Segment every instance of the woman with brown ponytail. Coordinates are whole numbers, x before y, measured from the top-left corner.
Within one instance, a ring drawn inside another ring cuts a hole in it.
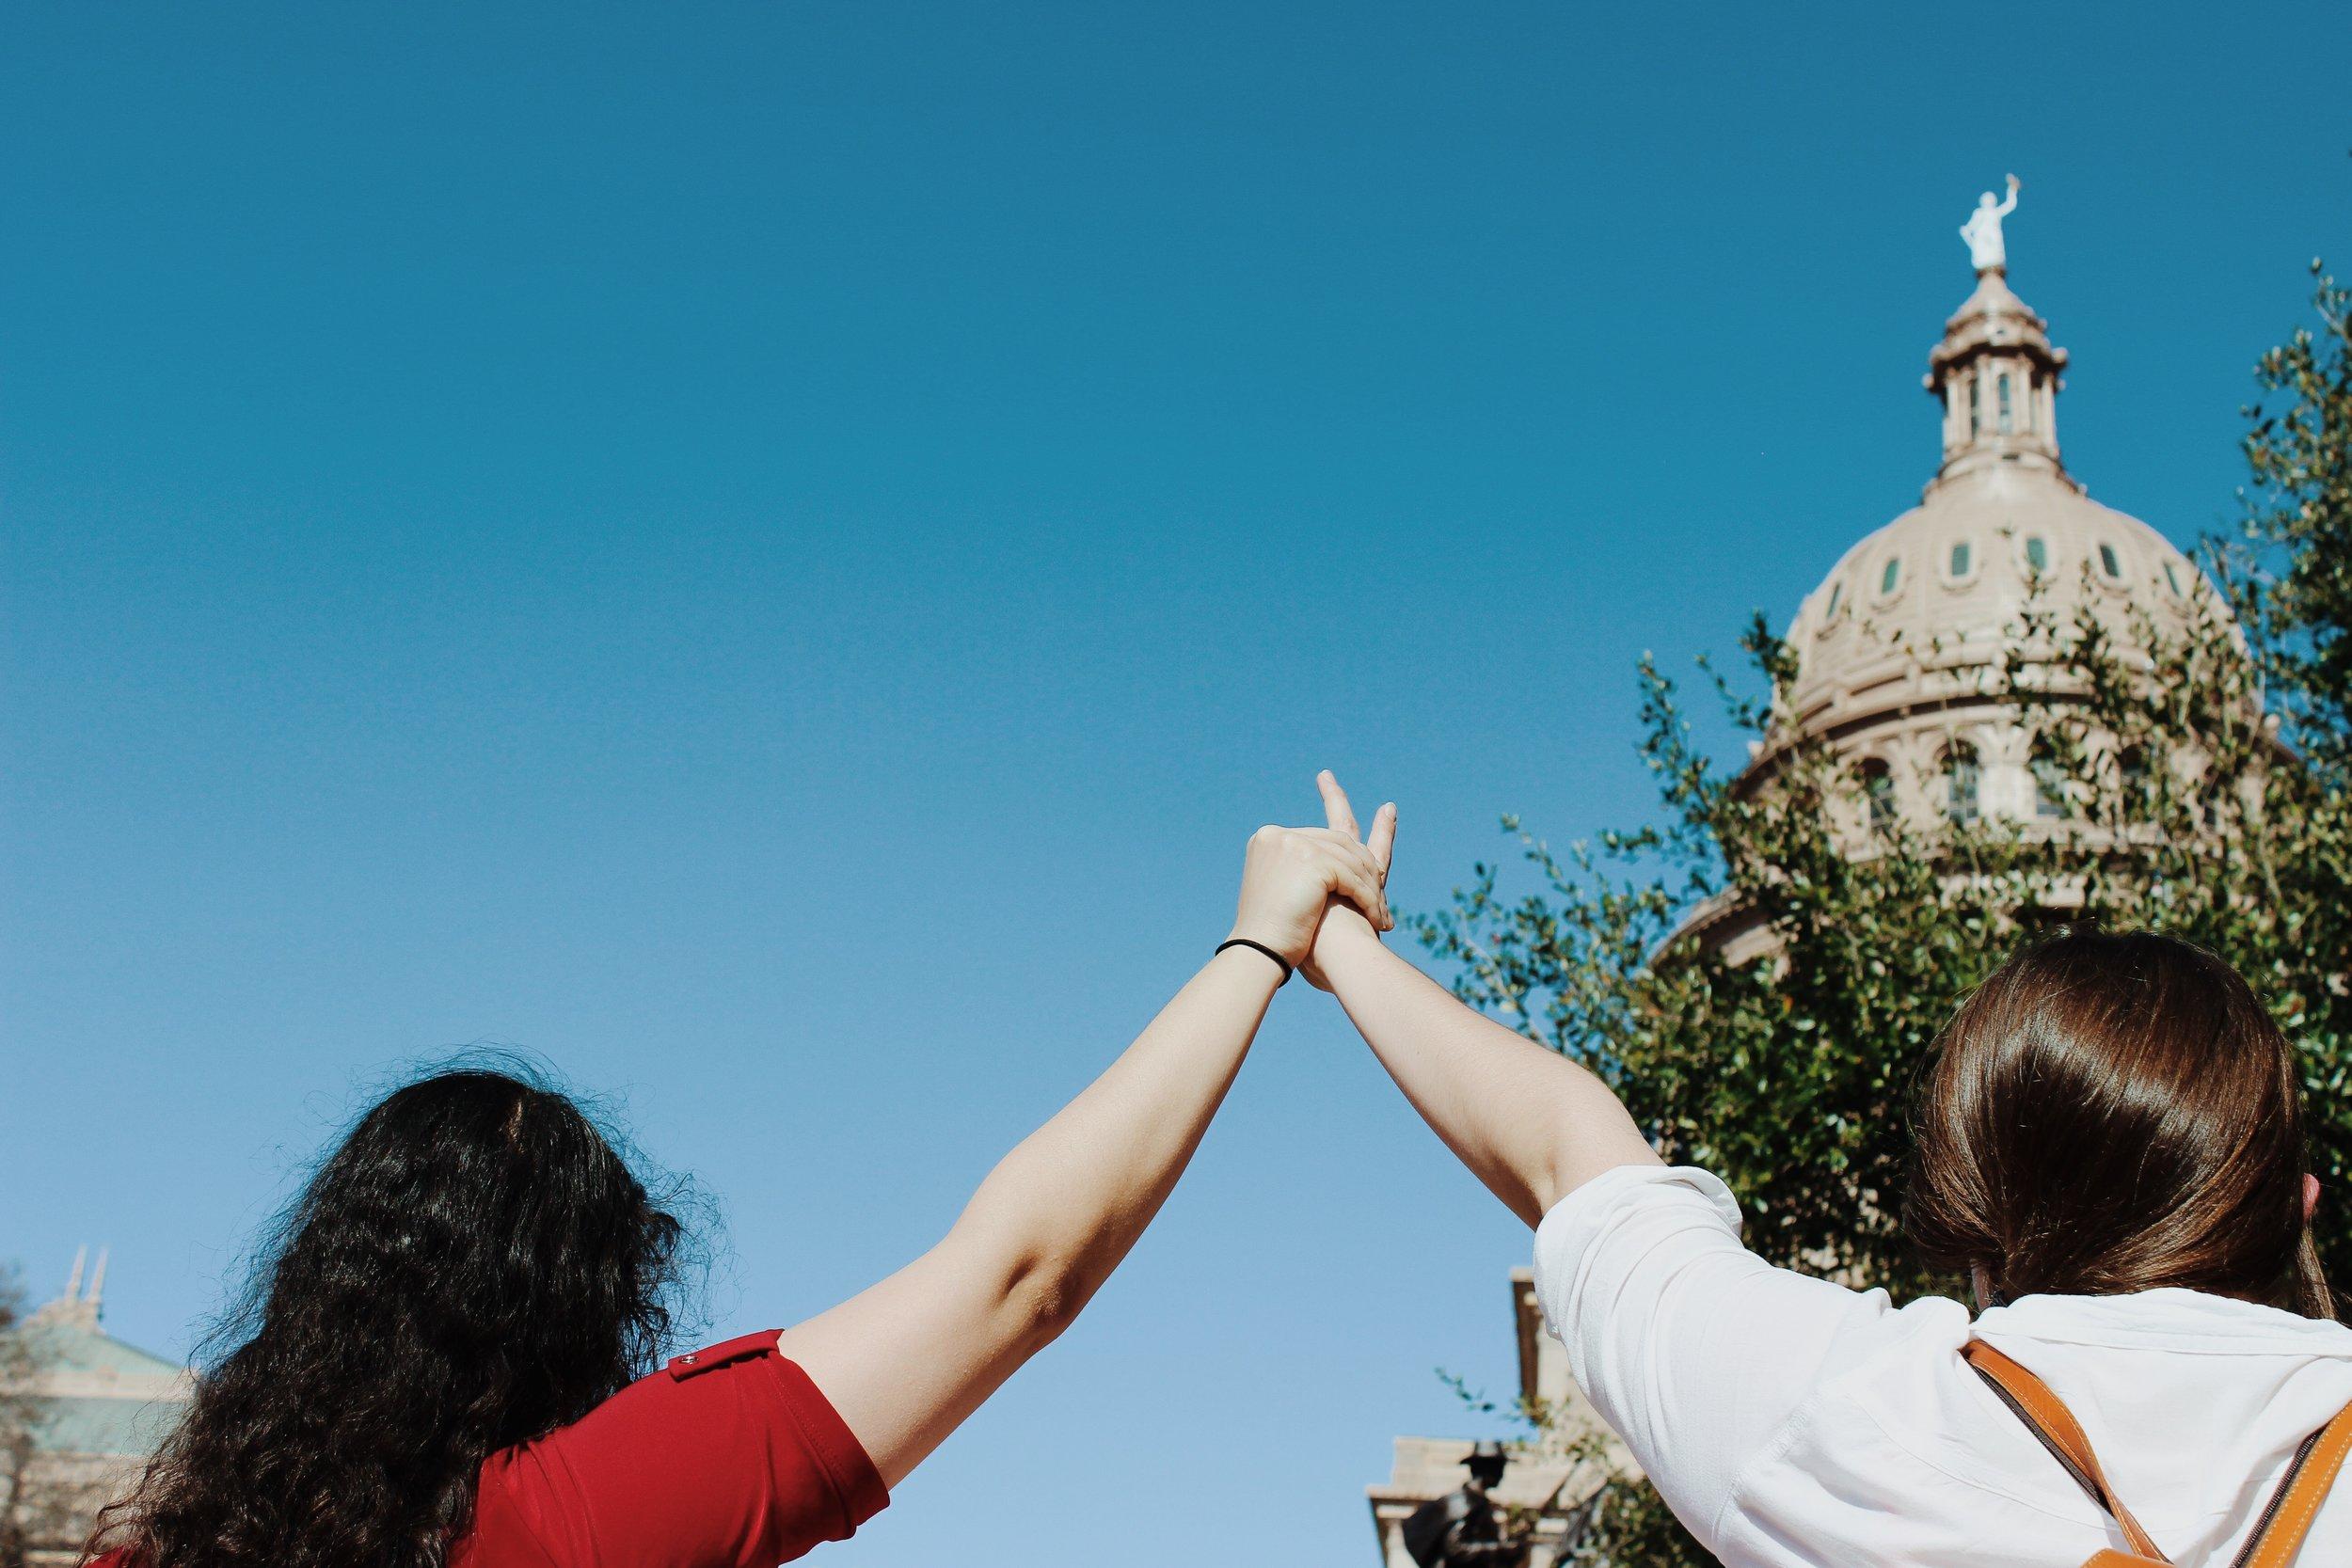
[[[1735,1196],[1706,1170],[1663,1165],[1608,1086],[1578,1065],[1473,1012],[1383,946],[1370,926],[1336,906],[1317,937],[1310,973],[1333,990],[1385,1067],[1438,1135],[1535,1233],[1536,1292],[1579,1384],[1697,1539],[1727,1565],[1899,1564],[1940,1568],[2165,1561],[2265,1568],[2352,1562],[2352,1497],[2328,1487],[2352,1441],[2352,1330],[2339,1323],[2308,1229],[2319,1188],[2310,1173],[2296,1054],[2244,980],[2214,955],[2163,935],[2074,932],[2041,941],[2003,965],[1956,1012],[1922,1093],[1906,1225],[1929,1260],[1972,1283],[1976,1305],[1934,1297],[1906,1304],[1768,1264],[1742,1247]],[[1347,798],[1324,776],[1330,825],[1354,832]]]

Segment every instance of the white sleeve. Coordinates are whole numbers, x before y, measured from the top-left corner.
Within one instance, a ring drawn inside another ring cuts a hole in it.
[[[1608,1171],[1569,1194],[1544,1217],[1535,1239],[1535,1286],[1549,1326],[1563,1342],[1576,1382],[1684,1522],[1711,1549],[1716,1523],[1743,1472],[1817,1386],[1842,1339],[1850,1346],[1892,1312],[1884,1291],[1859,1292],[1767,1263],[1740,1244],[1739,1208],[1722,1180],[1695,1167],[1624,1166]]]

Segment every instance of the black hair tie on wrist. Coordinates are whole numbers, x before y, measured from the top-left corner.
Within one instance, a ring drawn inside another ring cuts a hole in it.
[[[1219,955],[1231,948],[1246,948],[1263,955],[1277,964],[1281,972],[1281,981],[1277,985],[1286,984],[1294,971],[1294,965],[1271,947],[1248,938],[1232,938],[1216,946],[1216,954]]]

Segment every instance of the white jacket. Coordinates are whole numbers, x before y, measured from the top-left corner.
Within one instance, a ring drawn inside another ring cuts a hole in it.
[[[2077,1568],[2101,1546],[2123,1547],[2121,1533],[1959,1354],[1973,1327],[1963,1303],[1930,1297],[1896,1310],[1887,1297],[1770,1266],[1740,1245],[1739,1209],[1722,1181],[1700,1169],[1636,1166],[1612,1170],[1571,1194],[1546,1216],[1536,1236],[1536,1293],[1578,1382],[1696,1537],[1728,1565],[1910,1564],[1925,1568]],[[2229,1298],[2169,1288],[2115,1297],[2037,1295],[1980,1314],[1972,1330],[2041,1377],[2080,1420],[2118,1497],[2176,1564],[2228,1563],[2252,1528],[2299,1443],[2352,1402],[2352,1328]],[[2319,1512],[2297,1562],[2307,1568],[2352,1563],[2352,1467]]]

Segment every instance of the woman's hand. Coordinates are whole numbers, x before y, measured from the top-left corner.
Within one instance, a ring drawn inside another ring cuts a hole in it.
[[[1307,959],[1328,910],[1345,909],[1369,928],[1390,929],[1394,923],[1381,892],[1386,867],[1370,847],[1359,841],[1351,817],[1344,832],[1336,825],[1322,829],[1266,826],[1249,839],[1236,918],[1231,936],[1264,944],[1295,967]]]
[[[1315,987],[1327,991],[1332,989],[1323,974],[1320,957],[1349,942],[1378,942],[1378,930],[1393,928],[1393,919],[1377,928],[1348,903],[1329,901],[1308,957],[1297,964],[1300,974]],[[1329,832],[1341,834],[1351,843],[1357,840],[1359,831],[1349,800],[1330,770],[1319,772],[1316,782],[1325,806]],[[1396,807],[1391,801],[1377,809],[1365,849],[1375,863],[1383,887],[1391,863],[1397,818]]]

